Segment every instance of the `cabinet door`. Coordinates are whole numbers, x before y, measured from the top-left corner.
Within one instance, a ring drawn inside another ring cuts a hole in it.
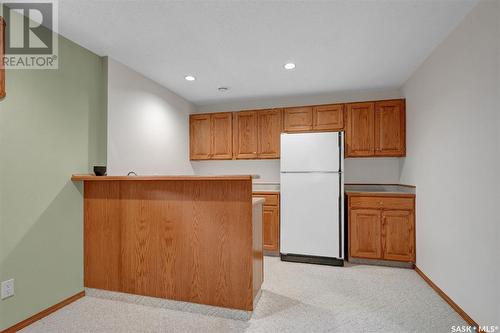
[[[344,126],[344,104],[336,104],[334,105],[326,105],[318,106],[314,107],[313,112],[313,130],[320,130],[324,131],[333,130],[342,130]]]
[[[292,108],[286,108],[284,111],[284,132],[295,132],[308,131],[312,130],[313,126],[312,107],[296,107]]]
[[[357,157],[374,156],[374,103],[353,103],[346,106],[347,112],[346,143],[346,157]]]
[[[229,113],[216,113],[211,115],[212,148],[211,149],[211,159],[232,159],[232,113],[228,112]]]
[[[206,160],[211,158],[211,144],[212,140],[211,135],[211,126],[210,115],[206,114],[201,115],[190,115],[190,160]]]
[[[280,157],[280,140],[282,124],[282,112],[280,108],[275,110],[258,111],[258,157],[262,159],[276,159]]]
[[[414,219],[414,215],[412,211],[388,210],[382,212],[382,236],[383,258],[389,260],[408,261],[415,262],[415,242]]]
[[[267,206],[265,205],[263,209],[263,246],[264,250],[271,251],[279,251],[279,212],[278,207],[274,206]]]
[[[243,111],[234,113],[234,139],[233,143],[234,151],[234,157],[237,159],[248,159],[257,158],[258,143],[257,120],[257,111]]]
[[[395,100],[393,101],[383,101],[375,103],[375,156],[405,156],[406,151],[405,146],[405,115],[404,100]]]
[[[367,258],[371,258],[378,259],[382,258],[381,241],[381,211],[372,209],[351,209],[348,224],[350,257]]]

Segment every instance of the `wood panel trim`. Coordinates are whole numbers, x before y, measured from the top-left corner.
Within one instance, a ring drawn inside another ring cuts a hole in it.
[[[41,311],[30,317],[2,331],[1,333],[13,333],[18,331],[49,315],[56,311],[77,300],[85,296],[85,291],[82,291],[70,297],[65,299],[58,303],[46,309]]]
[[[424,273],[415,265],[414,269],[416,272],[436,293],[456,311],[469,325],[479,328],[479,326],[476,321],[475,321],[456,303]]]

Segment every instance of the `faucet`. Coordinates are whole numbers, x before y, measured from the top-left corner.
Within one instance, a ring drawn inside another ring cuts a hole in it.
[[[127,175],[127,176],[131,176],[132,175],[137,176],[136,172],[132,171],[130,171]]]

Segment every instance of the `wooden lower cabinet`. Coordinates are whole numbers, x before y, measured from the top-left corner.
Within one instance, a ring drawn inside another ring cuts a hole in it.
[[[352,257],[373,258],[381,258],[382,252],[381,240],[382,232],[380,217],[381,213],[379,210],[371,209],[353,209],[351,212],[351,216],[349,222],[353,222],[350,226],[350,253]]]
[[[382,244],[383,258],[388,260],[409,261],[414,261],[414,241],[415,237],[414,224],[414,215],[412,211],[390,210],[382,211]]]
[[[266,199],[263,206],[263,249],[268,253],[279,254],[280,225],[279,198],[279,193],[261,192],[254,192],[252,196]]]
[[[378,259],[411,262],[415,262],[415,195],[374,195],[357,193],[348,195],[349,208],[348,213],[348,230],[349,256],[355,258]]]
[[[278,207],[274,206],[264,206],[263,211],[263,244],[264,250],[273,251],[279,251],[279,212]]]

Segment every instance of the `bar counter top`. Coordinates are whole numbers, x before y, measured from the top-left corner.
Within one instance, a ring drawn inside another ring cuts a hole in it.
[[[138,176],[97,176],[90,174],[76,174],[71,177],[71,181],[170,181],[180,181],[184,180],[197,181],[224,180],[233,181],[251,180],[255,177],[252,175],[226,175],[208,176],[186,175],[160,175]]]

